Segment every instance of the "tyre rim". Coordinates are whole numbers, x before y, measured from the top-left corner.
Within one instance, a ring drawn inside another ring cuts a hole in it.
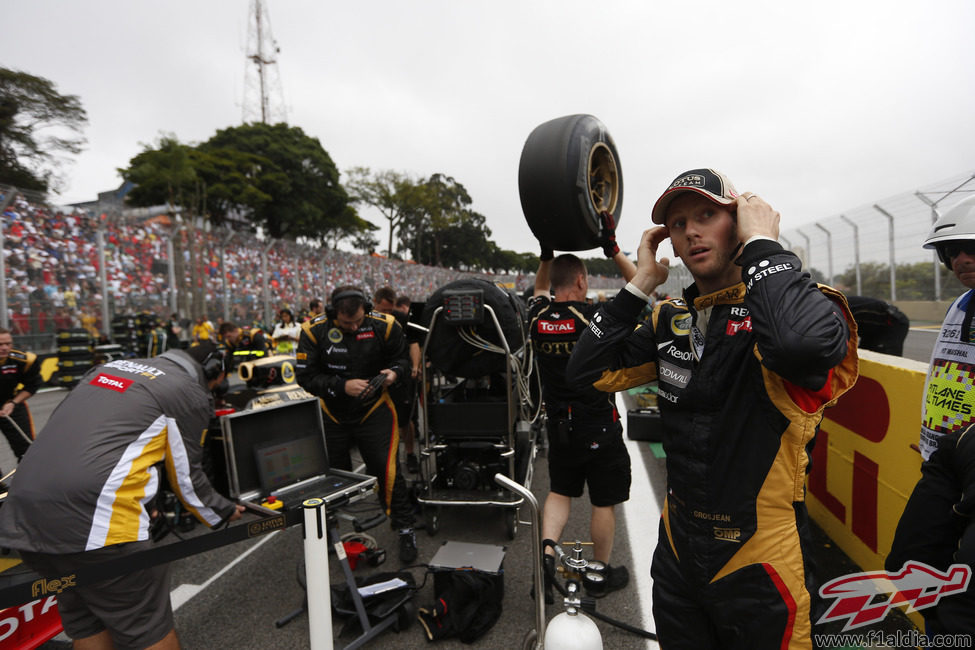
[[[616,160],[608,146],[603,143],[598,143],[590,150],[588,170],[590,200],[597,214],[606,211],[614,214],[619,200],[619,172]]]

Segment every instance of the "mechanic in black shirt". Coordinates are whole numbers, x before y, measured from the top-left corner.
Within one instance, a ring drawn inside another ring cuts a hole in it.
[[[330,305],[325,314],[303,324],[296,356],[296,378],[299,385],[320,399],[324,413],[326,444],[331,465],[337,469],[352,470],[350,451],[353,444],[357,445],[368,472],[377,478],[381,501],[394,529],[399,530],[400,558],[404,564],[412,564],[417,555],[412,507],[398,461],[399,431],[395,405],[389,394],[389,387],[409,371],[403,330],[392,316],[373,312],[365,294],[354,286],[340,286],[333,291]],[[384,374],[383,385],[373,388],[369,381]]]
[[[14,454],[19,461],[29,447],[34,436],[33,421],[26,401],[41,387],[40,363],[34,353],[14,350],[12,334],[9,329],[0,328],[0,398],[3,402],[0,412],[0,429],[6,437]]]
[[[584,485],[588,483],[591,512],[590,530],[594,548],[594,558],[607,566],[607,578],[603,594],[626,587],[629,573],[625,566],[609,566],[615,533],[615,505],[629,500],[630,460],[622,435],[622,428],[615,405],[615,393],[606,393],[589,386],[578,389],[570,388],[567,381],[566,366],[576,342],[599,305],[587,304],[588,275],[585,263],[575,255],[566,253],[554,258],[553,252],[543,245],[533,295],[529,304],[530,334],[539,363],[548,426],[550,488],[542,513],[542,538],[558,541],[569,518],[572,497],[582,497]],[[612,215],[603,215],[604,254],[615,261],[625,280],[629,281],[636,272],[635,265],[617,248]],[[545,597],[547,603],[553,602],[550,583],[546,581]],[[554,563],[554,551],[548,547],[544,562]]]

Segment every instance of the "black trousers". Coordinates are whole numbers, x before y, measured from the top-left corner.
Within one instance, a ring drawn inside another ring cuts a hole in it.
[[[331,467],[348,471],[352,469],[350,450],[356,445],[369,473],[377,478],[380,502],[395,529],[411,528],[414,523],[413,505],[410,501],[406,484],[400,469],[398,456],[399,440],[399,430],[395,407],[387,392],[373,411],[362,421],[355,423],[336,423],[326,416],[325,421],[326,446]]]
[[[6,438],[12,450],[18,461],[22,458],[31,444],[10,422],[7,418],[0,417],[0,429]],[[15,406],[10,417],[23,432],[32,439],[34,438],[34,431],[32,418],[27,403],[23,402]]]

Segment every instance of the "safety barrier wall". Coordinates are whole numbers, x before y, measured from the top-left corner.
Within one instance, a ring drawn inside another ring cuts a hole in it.
[[[917,447],[919,435],[923,389],[927,366],[921,362],[860,350],[860,376],[854,388],[841,398],[835,407],[826,410],[813,453],[813,466],[807,481],[807,504],[811,516],[838,546],[864,570],[882,570],[884,561],[890,550],[897,523],[920,475],[921,457]]]

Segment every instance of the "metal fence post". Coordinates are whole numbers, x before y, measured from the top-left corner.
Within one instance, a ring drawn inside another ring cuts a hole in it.
[[[880,206],[874,203],[873,208],[888,218],[889,226],[889,256],[890,278],[890,302],[896,302],[896,263],[894,245],[895,238],[894,235],[894,217]]]
[[[9,188],[4,195],[2,205],[0,205],[0,277],[3,285],[0,291],[0,325],[4,328],[9,328],[8,308],[7,297],[6,265],[5,255],[1,253],[5,250],[5,234],[4,224],[2,216],[10,202],[13,192]]]
[[[804,259],[802,260],[804,267],[808,270],[810,270],[812,266],[811,261],[811,241],[809,236],[805,234],[802,230],[797,229],[796,232],[804,239],[806,244],[806,248],[804,254]]]
[[[814,225],[821,230],[826,233],[827,241],[828,265],[828,283],[831,287],[833,284],[834,273],[833,260],[833,252],[831,232],[818,222],[817,221]]]
[[[104,239],[105,227],[105,223],[108,217],[106,212],[102,212],[98,218],[98,223],[96,231],[97,251],[99,263],[99,279],[102,296],[101,306],[102,318],[102,331],[108,331],[111,339],[114,343],[114,334],[110,325],[107,279]]]
[[[860,261],[859,232],[859,226],[846,216],[841,214],[840,219],[850,225],[853,229],[854,255],[854,263],[856,283],[856,295],[862,295],[862,287]]]
[[[272,320],[270,308],[270,302],[269,285],[270,281],[268,275],[268,252],[275,245],[275,240],[271,240],[262,250],[262,269],[263,295],[264,327],[270,327]]]

